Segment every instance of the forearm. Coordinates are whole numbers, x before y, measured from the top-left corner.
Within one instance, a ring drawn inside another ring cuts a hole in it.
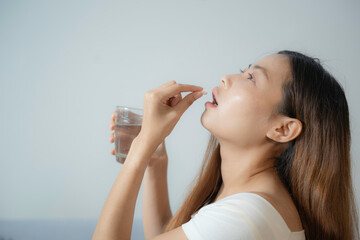
[[[115,239],[124,239],[129,240],[131,236],[131,231],[136,201],[148,160],[154,151],[154,147],[149,145],[147,142],[139,138],[135,138],[132,144],[125,162],[107,198],[101,213],[93,236],[93,240],[98,239],[104,239],[108,240]]]
[[[152,167],[148,167],[145,172],[143,187],[143,228],[144,226],[145,239],[151,239],[154,237],[163,233],[163,229],[167,222],[171,219],[172,215],[169,202],[167,179],[167,161],[162,161],[159,165]]]

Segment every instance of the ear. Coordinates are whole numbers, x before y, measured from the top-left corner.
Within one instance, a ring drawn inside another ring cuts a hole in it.
[[[298,137],[300,134],[302,130],[302,125],[301,121],[295,118],[286,117],[282,116],[280,120],[276,122],[276,125],[271,128],[266,134],[267,137],[275,141],[275,142],[284,143],[289,142]]]

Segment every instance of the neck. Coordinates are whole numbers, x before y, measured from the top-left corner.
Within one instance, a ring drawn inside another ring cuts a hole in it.
[[[233,144],[220,142],[221,170],[223,184],[218,195],[226,196],[240,192],[255,191],[265,187],[266,183],[270,180],[278,177],[275,168],[276,159],[272,157],[271,146],[265,144],[262,146],[242,148]]]

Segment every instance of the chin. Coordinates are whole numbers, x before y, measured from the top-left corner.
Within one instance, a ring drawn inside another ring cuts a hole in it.
[[[200,121],[202,125],[205,129],[209,130],[208,127],[208,121],[209,119],[205,116],[205,112],[207,111],[204,111],[201,116],[200,119]]]
[[[210,133],[214,135],[214,129],[216,129],[216,121],[215,123],[213,119],[212,119],[207,116],[206,115],[205,111],[202,115],[200,119],[200,121],[203,127],[209,131]]]

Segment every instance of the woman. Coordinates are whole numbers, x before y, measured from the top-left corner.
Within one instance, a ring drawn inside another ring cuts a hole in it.
[[[167,159],[164,140],[171,132],[185,110],[203,94],[201,87],[179,84],[171,81],[145,94],[143,111],[143,123],[141,131],[132,144],[127,158],[105,203],[92,239],[130,239],[135,203],[141,183],[144,176],[143,213],[145,239],[306,239],[345,239],[354,239],[359,236],[357,215],[351,177],[349,116],[346,98],[340,84],[314,59],[293,51],[282,51],[259,60],[240,73],[224,76],[221,80],[221,85],[213,89],[214,104],[207,102],[200,122],[211,134],[203,165],[196,184],[183,204],[173,217],[170,211],[166,179]],[[110,122],[110,130],[114,129],[114,116]],[[181,92],[192,92],[182,99]],[[112,134],[109,142],[114,142]]]

